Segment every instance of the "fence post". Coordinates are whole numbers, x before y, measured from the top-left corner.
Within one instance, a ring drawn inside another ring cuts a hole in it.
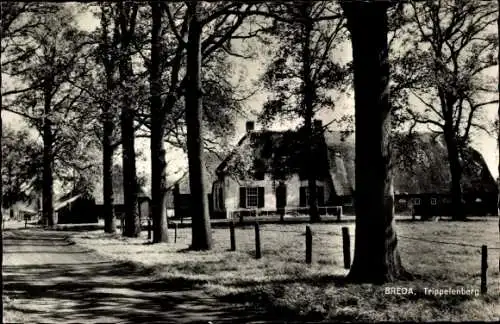
[[[488,266],[487,261],[487,247],[486,245],[482,245],[481,252],[481,293],[483,294],[487,293],[487,270]]]
[[[344,266],[345,269],[350,269],[351,262],[350,247],[350,243],[349,228],[347,227],[342,227],[343,246]]]
[[[338,206],[340,207],[337,207],[337,221],[339,222],[341,221],[342,211],[342,206]]]
[[[123,216],[120,218],[121,230],[122,234],[124,233],[125,229],[125,220]]]
[[[256,252],[255,257],[256,259],[260,259],[261,257],[261,251],[260,232],[260,227],[258,222],[255,222],[255,246]]]
[[[243,217],[243,212],[240,211],[239,218],[240,218],[240,222],[242,225],[244,220]]]
[[[235,226],[234,221],[230,221],[229,225],[230,233],[230,237],[231,251],[236,251],[235,236]]]
[[[148,225],[148,239],[151,239],[151,226],[152,228],[151,220],[149,217],[147,221]]]
[[[312,233],[311,229],[309,225],[307,225],[306,228],[306,264],[311,264],[312,262]]]
[[[178,224],[176,223],[174,223],[174,243],[178,242],[177,241],[177,234]]]

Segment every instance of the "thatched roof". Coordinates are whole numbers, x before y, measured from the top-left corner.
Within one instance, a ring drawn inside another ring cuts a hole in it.
[[[419,133],[410,137],[401,135],[394,136],[393,143],[394,183],[395,193],[400,194],[406,193],[411,194],[433,193],[448,194],[450,189],[451,177],[447,156],[447,149],[442,137],[429,133]],[[355,146],[354,135],[347,136],[343,141],[340,132],[325,132],[325,139],[330,152],[330,167],[333,180],[339,184],[336,188],[342,188],[341,192],[346,192],[350,189],[355,190]],[[469,147],[464,152],[462,185],[465,193],[474,191],[496,192],[496,183],[485,161],[479,152]]]
[[[304,137],[301,131],[270,131],[266,130],[257,132],[253,131],[244,135],[238,146],[218,167],[216,172],[221,173],[230,174],[237,178],[244,178],[248,176],[253,176],[264,173],[273,174],[276,179],[285,178],[289,175],[298,173],[301,178],[305,178],[310,169],[307,165],[308,162],[305,155]],[[324,175],[328,174],[329,170],[325,151],[315,147],[311,149],[315,162],[315,171]]]
[[[312,149],[315,161],[314,165],[308,165],[303,144],[303,137],[299,131],[274,132],[268,131],[253,132],[246,134],[239,143],[238,148],[227,157],[217,168],[217,172],[235,175],[243,165],[250,166],[251,172],[260,172],[273,173],[276,178],[282,178],[282,173],[299,174],[302,178],[313,168],[318,175],[330,175],[337,195],[344,196],[351,195],[355,187],[355,146],[354,135],[346,135],[341,132],[325,131],[323,135],[318,142],[320,144]],[[411,137],[401,135],[395,136],[393,142],[394,176],[394,186],[396,194],[449,193],[451,179],[447,159],[447,150],[441,138],[429,133],[421,133]],[[464,192],[475,191],[496,192],[496,184],[481,154],[472,148],[467,148],[464,165],[463,184]]]

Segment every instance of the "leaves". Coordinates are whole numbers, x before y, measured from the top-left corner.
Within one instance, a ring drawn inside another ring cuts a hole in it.
[[[269,125],[275,118],[288,118],[305,117],[306,112],[302,104],[305,95],[304,64],[302,54],[304,46],[308,46],[311,54],[310,61],[310,81],[312,90],[313,109],[333,108],[335,94],[347,89],[350,73],[350,66],[338,63],[334,57],[334,51],[347,37],[344,20],[341,14],[340,7],[334,3],[323,1],[319,2],[311,2],[307,5],[299,3],[277,3],[269,6],[268,11],[275,14],[270,33],[275,38],[277,48],[261,79],[265,87],[270,93],[259,120]],[[307,37],[304,28],[304,21],[312,24],[311,31]]]
[[[474,0],[468,1],[456,0],[436,1],[411,1],[402,13],[405,17],[401,18],[405,23],[392,48],[392,79],[397,108],[409,110],[397,114],[398,124],[446,125],[446,129],[452,130],[460,145],[468,142],[471,128],[481,127],[481,109],[489,103],[493,103],[492,98],[483,89],[492,88],[491,81],[485,77],[485,71],[496,64],[496,54],[498,47],[494,25],[497,18],[497,10],[495,2]],[[416,98],[420,103],[421,109],[404,108],[402,104],[407,104],[410,97]]]

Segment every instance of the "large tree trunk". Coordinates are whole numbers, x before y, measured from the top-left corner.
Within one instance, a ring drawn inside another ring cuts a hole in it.
[[[122,148],[123,178],[123,185],[125,212],[125,225],[124,236],[131,237],[138,237],[141,231],[140,224],[140,219],[138,211],[138,184],[136,174],[135,136],[134,125],[134,103],[130,95],[130,91],[132,87],[130,83],[130,77],[132,69],[130,59],[127,57],[120,62],[120,75],[122,83],[123,98],[121,116]]]
[[[461,181],[462,175],[462,167],[460,161],[460,156],[456,139],[452,130],[448,131],[445,130],[445,134],[444,135],[447,147],[449,167],[450,167],[451,181],[452,212],[452,216],[453,220],[465,220],[466,218],[465,210],[462,201],[463,194]]]
[[[311,78],[311,50],[310,46],[311,34],[313,26],[313,22],[310,18],[310,11],[312,3],[309,1],[304,1],[301,7],[301,13],[304,20],[303,24],[302,63],[303,67],[302,71],[304,116],[305,140],[306,148],[305,152],[308,160],[308,166],[314,165],[315,161],[318,147],[316,131],[312,126],[312,122],[314,114],[313,106],[315,94],[315,90]],[[320,221],[317,203],[316,174],[316,169],[312,167],[308,167],[307,177],[308,187],[308,199],[310,222],[316,222]]]
[[[43,181],[42,190],[43,204],[42,202],[43,218],[48,226],[53,226],[57,224],[57,221],[53,206],[53,156],[52,152],[53,148],[53,140],[52,121],[50,120],[51,108],[51,90],[46,90],[44,96],[44,109],[43,128],[43,132],[42,136],[43,140]]]
[[[152,185],[151,189],[152,197],[153,240],[154,243],[164,242],[168,242],[168,228],[166,198],[166,166],[164,142],[165,128],[165,115],[162,109],[161,93],[162,89],[160,66],[162,13],[160,2],[151,1],[152,15],[151,57],[150,78],[151,116],[151,173]]]
[[[208,250],[212,248],[212,238],[208,206],[208,201],[205,189],[205,182],[203,161],[202,124],[202,96],[201,71],[201,32],[202,27],[197,19],[198,1],[192,1],[188,3],[189,17],[189,27],[187,51],[187,84],[185,100],[186,107],[187,141],[189,168],[191,217],[192,221],[192,243],[191,248],[195,250]]]
[[[342,6],[347,17],[352,40],[354,71],[355,103],[355,139],[356,143],[355,172],[355,199],[356,219],[354,260],[348,278],[356,282],[383,283],[401,278],[404,273],[397,247],[397,238],[394,226],[394,200],[391,164],[390,131],[390,107],[388,87],[389,81],[389,70],[387,32],[387,5],[380,2],[343,2]]]
[[[121,119],[122,155],[125,216],[125,229],[123,235],[129,237],[138,237],[141,231],[138,201],[138,185],[136,171],[135,136],[134,123],[135,101],[132,97],[133,86],[131,79],[133,72],[131,57],[129,50],[130,43],[133,37],[137,8],[137,4],[128,4],[132,7],[124,8],[127,3],[118,3],[120,16],[121,40],[119,62],[119,70],[122,94]],[[132,16],[128,16],[132,10]]]

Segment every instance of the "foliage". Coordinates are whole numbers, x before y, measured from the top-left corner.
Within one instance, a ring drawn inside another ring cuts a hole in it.
[[[36,190],[41,188],[42,171],[41,173],[42,148],[41,144],[34,138],[30,134],[27,130],[14,130],[11,126],[3,125],[2,152],[2,169],[3,203],[6,205],[27,198],[25,193],[22,188],[29,184],[30,189]]]
[[[277,118],[289,118],[304,117],[305,113],[303,105],[305,87],[303,59],[303,48],[308,44],[311,53],[310,64],[310,79],[313,92],[313,109],[317,111],[323,108],[333,109],[335,105],[334,97],[335,93],[347,91],[346,85],[350,74],[350,64],[342,65],[335,60],[335,52],[347,38],[344,19],[341,14],[338,4],[325,1],[312,2],[307,12],[301,11],[302,3],[283,3],[272,5],[267,9],[280,15],[271,21],[272,27],[269,33],[273,36],[277,48],[262,78],[263,85],[270,93],[259,120],[265,124],[269,124]],[[312,29],[308,37],[303,27],[304,21],[312,23]]]
[[[425,125],[433,132],[442,133],[446,132],[451,133],[457,138],[458,146],[464,148],[470,143],[471,133],[478,130],[490,132],[483,121],[485,107],[497,102],[492,95],[497,92],[496,80],[488,76],[488,70],[497,64],[495,54],[498,49],[496,31],[492,27],[497,17],[497,9],[495,3],[490,1],[477,1],[448,0],[444,1],[411,1],[404,11],[406,23],[396,40],[397,49],[392,49],[395,55],[393,81],[408,105],[408,98],[414,98],[423,109],[408,108],[397,116],[407,120],[413,129],[416,125]]]
[[[30,126],[34,127],[40,134],[44,134],[44,123],[50,120],[53,140],[51,155],[55,164],[55,176],[64,182],[78,183],[84,191],[89,191],[90,178],[94,175],[97,162],[92,152],[96,146],[93,130],[96,120],[89,107],[91,102],[86,92],[80,87],[75,86],[75,81],[83,78],[88,72],[88,58],[91,42],[87,35],[76,27],[72,9],[62,5],[54,6],[49,4],[50,12],[27,18],[33,18],[32,23],[17,40],[16,46],[11,46],[5,54],[7,58],[25,57],[22,63],[8,65],[2,72],[8,75],[14,83],[22,85],[22,89],[13,89],[13,95],[5,102],[4,109],[25,118]]]

